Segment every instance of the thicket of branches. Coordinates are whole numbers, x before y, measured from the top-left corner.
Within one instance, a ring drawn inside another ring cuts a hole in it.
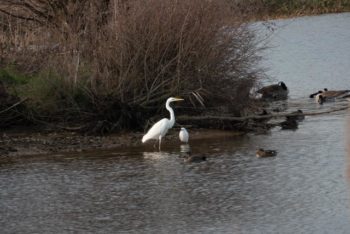
[[[199,113],[206,110],[221,110],[237,115],[248,101],[249,92],[262,72],[256,67],[259,60],[257,42],[254,32],[250,31],[235,7],[230,0],[188,0],[184,1],[162,0],[2,0],[0,4],[0,65],[4,68],[10,64],[31,77],[17,93],[23,96],[29,96],[32,107],[31,116],[41,119],[94,119],[115,123],[112,128],[141,127],[148,116],[161,112],[166,98],[170,96],[183,96],[188,102],[184,105]]]

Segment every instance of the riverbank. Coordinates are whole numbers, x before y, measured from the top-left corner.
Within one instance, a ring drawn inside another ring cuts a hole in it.
[[[151,141],[144,144],[140,143],[144,132],[126,131],[120,132],[116,134],[96,135],[88,135],[73,131],[56,131],[49,129],[21,128],[23,129],[14,128],[14,129],[3,132],[0,138],[0,156],[16,156],[45,155],[55,153],[75,153],[88,152],[102,150],[117,150],[123,148],[135,148],[140,147],[154,150],[155,141]],[[273,112],[271,114],[265,115],[238,117],[201,116],[201,117],[180,116],[179,119],[186,119],[191,122],[199,124],[199,125],[188,128],[190,135],[190,141],[193,142],[211,139],[227,138],[241,136],[250,132],[255,135],[266,134],[274,127],[282,127],[281,123],[285,120],[286,117],[298,116],[298,113],[292,112],[279,113]],[[212,122],[221,122],[222,125],[230,125],[230,122],[240,121],[242,126],[241,131],[237,130],[223,130],[203,128],[198,127],[203,120],[208,121],[208,118]],[[320,111],[303,112],[303,117],[308,116],[314,116],[328,114],[343,111],[349,109],[349,105],[340,104],[336,107],[328,107],[326,110]],[[170,130],[163,141],[165,145],[180,144],[178,136],[180,128],[177,126]],[[271,118],[276,119],[270,122]]]
[[[19,156],[42,155],[57,153],[77,153],[98,150],[120,149],[126,147],[143,147],[153,149],[154,142],[148,142],[142,145],[141,140],[144,133],[138,132],[122,132],[118,134],[111,134],[103,136],[89,135],[84,135],[74,132],[61,131],[61,132],[54,131],[48,132],[43,131],[39,132],[32,129],[17,129],[17,130],[2,132],[0,138],[0,157],[7,156]],[[216,138],[224,138],[238,136],[244,134],[243,132],[235,131],[214,130],[206,129],[194,129],[190,131],[191,141],[195,141]],[[178,133],[179,129],[171,129],[167,135],[163,143],[166,144],[170,142],[172,144],[178,142],[179,144]]]
[[[114,2],[93,0],[90,4],[79,2],[58,4],[53,9],[52,4],[41,1],[30,1],[17,4],[9,2],[0,4],[0,49],[0,113],[16,103],[11,101],[2,107],[1,96],[14,96],[20,100],[28,100],[13,111],[7,111],[0,116],[0,126],[6,127],[1,120],[13,118],[19,112],[25,121],[35,124],[49,124],[62,123],[66,126],[76,125],[80,128],[85,128],[91,134],[104,134],[127,130],[141,131],[154,121],[167,114],[164,104],[168,97],[180,96],[185,100],[177,110],[177,114],[186,113],[201,115],[216,112],[238,116],[247,104],[250,91],[260,80],[264,79],[263,69],[258,66],[260,59],[256,36],[230,6],[227,1],[209,1],[193,0],[187,1],[153,0],[146,6],[140,1],[118,1]],[[40,11],[32,11],[33,5]],[[5,90],[1,92],[1,81]],[[222,30],[227,27],[231,30]]]
[[[350,12],[350,1],[346,0],[338,0],[330,1],[326,0],[306,1],[302,0],[288,1],[283,0],[267,1],[256,0],[254,1],[244,2],[240,3],[243,5],[245,4],[249,6],[241,9],[250,9],[253,11],[245,10],[248,12],[245,14],[252,16],[253,21],[257,20],[259,21],[263,20],[282,19],[299,17],[304,16],[318,15],[325,14],[337,13]]]
[[[131,22],[126,22],[108,18],[109,22],[101,21],[99,25],[90,28],[89,35],[93,37],[86,41],[85,35],[79,33],[79,28],[65,32],[57,31],[54,20],[49,28],[45,28],[48,24],[36,25],[26,28],[26,21],[18,30],[18,35],[25,35],[21,30],[30,31],[34,28],[51,32],[58,37],[37,33],[34,41],[27,41],[27,37],[18,43],[18,38],[9,33],[8,37],[15,41],[5,40],[3,49],[6,53],[0,54],[0,79],[5,84],[2,91],[0,82],[0,128],[10,127],[15,130],[24,125],[50,125],[58,127],[49,133],[40,131],[24,131],[17,135],[13,133],[5,133],[1,152],[8,154],[40,153],[89,150],[120,147],[137,144],[142,135],[141,131],[150,124],[168,114],[164,108],[164,100],[171,95],[180,95],[186,100],[177,110],[176,114],[188,114],[192,116],[205,116],[213,113],[240,118],[245,116],[244,111],[249,104],[249,95],[251,90],[259,86],[259,82],[266,77],[261,70],[257,70],[260,60],[256,53],[262,48],[255,48],[255,35],[245,28],[241,32],[242,16],[231,25],[237,30],[236,36],[228,35],[226,45],[218,45],[214,35],[218,32],[216,25],[226,25],[227,20],[232,23],[232,12],[226,12],[225,17],[218,21],[216,15],[206,19],[215,30],[208,32],[200,25],[188,31],[201,33],[190,33],[181,39],[170,37],[161,50],[151,50],[158,47],[158,42],[146,37],[150,35],[180,35],[179,31],[170,31],[179,28],[179,22],[187,26],[187,21],[182,21],[184,17],[179,17],[183,12],[177,8],[175,21],[170,20],[166,28],[147,34],[148,30],[131,31],[126,34],[142,41],[133,40],[136,51],[129,51],[127,39],[123,47],[118,47],[124,43],[115,43],[114,36],[110,41],[97,44],[97,54],[88,50],[94,48],[89,43],[100,40],[94,37],[99,33],[105,37],[104,30],[96,32],[92,30],[103,25],[109,30],[109,23],[116,25],[115,29],[132,29],[136,27],[126,27],[135,22],[128,10],[124,12]],[[344,6],[337,8],[305,8],[301,11],[295,11],[296,6],[287,5],[287,11],[281,11],[285,6],[282,1],[276,1],[282,4],[275,8],[271,5],[265,15],[271,17],[297,16],[301,14],[313,14],[343,11],[348,9]],[[227,124],[222,120],[201,123],[200,127],[217,128]],[[200,15],[208,16],[213,13],[211,6],[206,6]],[[81,131],[60,132],[67,126],[77,126]],[[48,43],[54,47],[42,46],[42,35],[47,35]],[[124,56],[116,56],[117,52],[121,55],[141,55],[137,57],[130,57],[125,60],[116,60]],[[236,45],[240,45],[245,50],[232,50],[239,54],[228,53]],[[227,57],[231,60],[223,71],[221,61],[227,61]],[[188,21],[197,22],[198,15],[194,13]],[[1,61],[15,61],[11,64],[2,66]],[[138,10],[146,17],[151,15],[134,6]],[[46,55],[50,56],[39,61],[35,59]],[[218,58],[216,53],[218,47],[222,49]],[[197,43],[198,38],[205,39],[204,43]],[[27,63],[29,57],[34,59],[31,64]],[[139,22],[144,23],[149,21],[139,18]],[[159,20],[171,14],[158,16]],[[189,48],[187,52],[176,48]],[[198,124],[197,119],[189,124]],[[156,27],[160,20],[152,23]],[[79,43],[74,43],[76,38],[80,39]],[[160,29],[151,27],[150,31]],[[86,131],[90,136],[82,135]],[[108,134],[101,138],[99,134]],[[145,45],[145,50],[138,45]],[[146,28],[153,25],[147,23]],[[39,44],[32,46],[31,42]],[[183,45],[187,43],[192,48]],[[4,23],[14,22],[5,20]],[[126,24],[119,25],[120,21]],[[320,7],[322,1],[318,1]]]
[[[54,153],[38,156],[1,156],[0,185],[1,233],[60,233],[64,232],[87,233],[255,233],[308,233],[347,233],[350,228],[349,216],[350,156],[350,109],[317,116],[306,116],[296,130],[281,130],[278,126],[266,134],[249,134],[239,137],[192,141],[192,136],[197,133],[192,126],[185,126],[190,132],[190,149],[193,156],[205,156],[207,161],[198,163],[185,163],[183,156],[188,147],[182,147],[177,139],[178,128],[170,132],[164,140],[162,151],[158,152],[151,143],[142,146],[139,136],[135,138],[137,145],[131,148],[126,146],[109,150],[98,150],[73,154]],[[347,77],[350,77],[349,61],[350,13],[309,17],[273,21],[277,29],[270,39],[269,48],[264,55],[265,65],[271,68],[267,75],[276,79],[265,82],[284,81],[290,91],[288,100],[283,103],[289,113],[301,108],[304,113],[323,112],[331,108],[350,106],[347,102],[331,102],[320,105],[307,96],[314,91],[325,88],[337,90],[350,88]],[[255,156],[258,148],[277,151],[276,157],[260,159]],[[165,113],[150,120],[150,124],[169,115]],[[178,111],[182,104],[174,108],[177,121],[181,120]],[[169,138],[174,135],[174,141]]]

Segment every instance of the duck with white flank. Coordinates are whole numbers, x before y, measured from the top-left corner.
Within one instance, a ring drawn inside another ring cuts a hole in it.
[[[324,90],[320,90],[316,92],[309,95],[309,98],[315,98],[315,96],[326,91],[328,91],[328,89],[326,88],[322,89]]]
[[[330,90],[328,91],[324,91],[320,93],[315,96],[315,99],[317,103],[322,104],[327,101],[334,101],[337,99],[349,98],[350,96],[350,90]]]

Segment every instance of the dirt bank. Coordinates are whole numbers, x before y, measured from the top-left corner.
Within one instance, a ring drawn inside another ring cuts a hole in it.
[[[86,136],[73,132],[36,132],[32,130],[23,130],[16,132],[10,131],[1,133],[0,140],[0,156],[10,156],[39,155],[55,153],[76,152],[111,149],[115,148],[140,146],[143,133],[139,132],[127,132],[102,136]],[[191,140],[196,140],[212,138],[236,136],[242,134],[242,133],[235,131],[209,130],[201,129],[196,129],[194,130],[190,130]],[[178,141],[178,129],[172,129],[166,137],[165,141]],[[151,145],[154,143],[151,142],[146,145]]]

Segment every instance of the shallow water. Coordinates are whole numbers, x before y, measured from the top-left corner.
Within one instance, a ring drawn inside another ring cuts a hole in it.
[[[208,156],[206,162],[189,164],[183,162],[180,144],[166,142],[162,152],[155,152],[151,144],[140,148],[122,149],[81,154],[7,158],[0,158],[0,233],[348,233],[350,229],[350,168],[347,150],[350,132],[350,118],[348,110],[324,115],[306,117],[296,131],[281,131],[278,127],[266,135],[252,135],[211,139],[189,142],[193,154]],[[269,74],[285,82],[290,89],[290,99],[286,105],[289,110],[301,109],[309,111],[322,111],[345,103],[328,103],[320,107],[306,97],[316,89],[329,88],[350,88],[350,14],[338,14],[276,21],[277,29],[270,42],[271,48],[266,54],[266,64],[271,67]],[[259,147],[278,150],[278,155],[274,158],[259,159],[255,157],[255,150]]]

